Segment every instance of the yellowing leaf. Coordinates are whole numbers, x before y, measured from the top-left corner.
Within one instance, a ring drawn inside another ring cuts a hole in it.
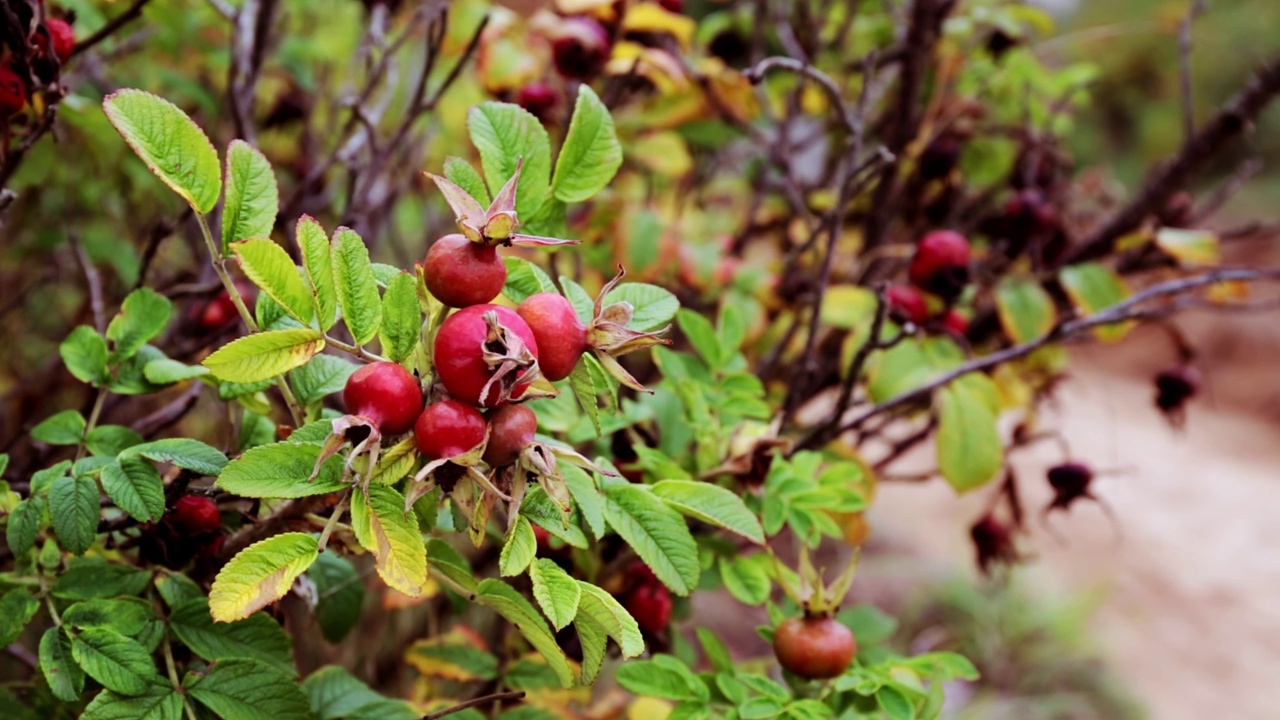
[[[102,104],[108,119],[150,170],[200,214],[207,214],[217,205],[222,183],[221,170],[215,149],[203,131],[176,105],[149,93],[133,89],[123,89],[109,95]]]
[[[309,534],[293,532],[280,534],[249,546],[232,558],[217,575],[210,591],[209,602],[211,615],[217,622],[229,622],[242,619],[271,604],[289,592],[295,579],[309,568],[318,555],[318,540]]]
[[[253,383],[271,379],[305,364],[325,347],[325,342],[320,332],[309,328],[290,329],[262,332],[240,338],[224,346],[204,360],[202,364],[221,380],[238,383]]]
[[[1250,296],[1250,284],[1242,281],[1227,281],[1209,286],[1206,291],[1206,297],[1212,302],[1219,304],[1228,304],[1247,300]]]
[[[628,9],[622,23],[622,35],[631,32],[667,33],[676,39],[682,50],[687,51],[690,47],[697,25],[694,19],[684,15],[668,11],[656,2],[632,4]]]
[[[374,555],[378,574],[391,587],[407,595],[416,596],[421,594],[427,580],[427,559],[426,548],[414,515],[406,514],[404,496],[389,486],[371,485],[367,495],[361,491],[353,493],[351,512],[353,529],[360,544]]]
[[[645,135],[635,139],[627,145],[627,155],[633,160],[659,175],[675,178],[681,177],[692,171],[693,159],[683,138],[673,131],[663,131]]]
[[[1157,230],[1155,240],[1158,247],[1184,265],[1217,265],[1220,261],[1220,248],[1217,234],[1208,230],[1171,228],[1165,227]]]
[[[1130,295],[1130,291],[1122,278],[1112,268],[1096,263],[1086,263],[1065,268],[1060,271],[1060,280],[1071,301],[1081,315],[1091,315],[1121,302]],[[1125,322],[1097,328],[1094,333],[1100,341],[1113,342],[1122,339],[1132,326],[1133,322]]]

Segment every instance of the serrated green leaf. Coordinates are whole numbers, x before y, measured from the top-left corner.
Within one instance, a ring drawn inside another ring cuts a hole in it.
[[[462,188],[466,192],[483,207],[488,207],[491,202],[491,197],[482,177],[470,162],[458,157],[447,157],[444,163],[443,170],[445,178]]]
[[[75,603],[62,612],[63,623],[76,628],[107,628],[125,636],[134,636],[143,631],[148,623],[156,619],[150,607],[145,601],[138,599],[94,599]]]
[[[314,720],[309,703],[301,688],[291,677],[268,665],[254,660],[231,659],[214,664],[203,677],[189,675],[183,684],[190,696],[225,720],[260,720],[265,717],[274,720]]]
[[[885,685],[878,690],[875,695],[877,704],[891,720],[914,720],[916,713],[915,707],[901,691],[889,685]]]
[[[1056,310],[1052,299],[1039,283],[1029,280],[1010,277],[1002,281],[996,291],[996,301],[999,318],[1006,336],[1015,343],[1024,343],[1041,338],[1053,328],[1057,318]]]
[[[367,247],[358,234],[348,228],[340,227],[334,233],[331,245],[331,257],[333,277],[338,305],[341,311],[345,325],[357,344],[363,346],[377,336],[382,319],[382,307]]]
[[[480,680],[493,680],[498,676],[498,658],[485,650],[465,642],[453,641],[446,637],[439,637],[415,642],[404,655],[406,661],[423,675],[459,682],[470,682]]]
[[[564,295],[574,309],[578,318],[585,326],[589,326],[592,321],[594,300],[589,293],[576,282],[570,278],[561,275],[560,283],[564,291]]]
[[[353,492],[351,508],[351,525],[360,544],[374,555],[377,572],[387,585],[409,596],[418,597],[427,579],[427,558],[425,545],[415,517],[406,513],[404,496],[390,486],[370,485],[367,493]]]
[[[590,685],[594,683],[602,667],[606,654],[608,638],[607,631],[590,617],[579,614],[574,621],[574,626],[579,638],[583,659],[581,665],[581,684]]]
[[[605,494],[605,515],[608,522],[654,572],[656,576],[676,594],[686,596],[696,587],[700,573],[696,543],[680,515],[643,487],[627,484],[610,487]]]
[[[603,499],[591,475],[583,469],[561,461],[558,466],[563,476],[571,497],[577,509],[581,514],[592,534],[598,539],[602,538],[606,530]]]
[[[713,370],[721,367],[727,358],[722,357],[721,347],[714,327],[708,319],[702,315],[688,310],[679,310],[676,315],[677,323],[687,339],[698,353]]]
[[[245,452],[242,456],[230,462],[218,477],[216,485],[227,492],[244,497],[261,498],[297,498],[336,492],[347,486],[342,479],[342,460],[338,457],[329,458],[323,465],[315,480],[308,481],[322,448],[313,444],[298,444],[287,441],[257,447]]]
[[[260,151],[242,140],[236,139],[229,144],[226,154],[226,188],[221,230],[222,245],[224,249],[231,243],[249,238],[270,236],[279,210],[279,196],[276,178],[270,163]]]
[[[302,684],[302,689],[308,698],[312,712],[317,720],[415,720],[420,716],[405,702],[386,698],[339,666],[330,665],[313,672]]]
[[[417,447],[413,436],[409,435],[389,448],[384,449],[380,456],[378,464],[369,481],[374,484],[389,485],[397,483],[407,475],[417,466],[418,460]]]
[[[123,302],[120,310],[110,323],[105,336],[114,344],[113,361],[117,362],[133,356],[142,346],[162,332],[172,315],[172,304],[168,299],[148,288],[139,288],[129,293]]]
[[[8,517],[6,531],[6,542],[16,558],[24,556],[33,548],[40,525],[42,512],[42,501],[37,498],[27,498],[18,503]]]
[[[148,361],[143,367],[143,376],[149,382],[158,385],[168,385],[200,377],[209,374],[208,369],[198,365],[194,366],[166,357]]]
[[[329,395],[344,389],[348,379],[360,366],[336,356],[320,354],[314,357],[303,366],[289,373],[289,381],[300,403],[307,405],[322,400]]]
[[[104,456],[115,456],[128,449],[144,442],[144,438],[130,428],[118,425],[99,425],[88,432],[86,439],[86,447],[93,455]]]
[[[215,622],[212,617],[208,600],[202,597],[187,601],[174,608],[169,618],[170,626],[177,638],[196,654],[208,661],[218,661],[230,658],[246,658],[260,661],[276,668],[288,675],[296,675],[289,638],[279,624],[264,613],[255,613],[244,619],[233,622]]]
[[[308,288],[311,293],[316,316],[321,330],[326,332],[336,322],[338,305],[334,279],[330,241],[322,226],[313,218],[304,214],[298,221],[295,230],[295,238],[299,249]]]
[[[106,493],[119,508],[140,522],[154,522],[160,520],[165,510],[165,501],[163,481],[159,473],[150,463],[140,459],[126,459],[111,463],[103,468],[101,475],[102,487]]]
[[[286,251],[278,243],[266,238],[256,237],[235,242],[230,246],[246,276],[292,318],[305,325],[311,322],[315,312],[313,298],[301,275]]]
[[[754,606],[759,605],[767,600],[772,589],[771,581],[767,570],[759,560],[752,556],[743,558],[719,558],[718,567],[721,579],[730,594],[744,604]]]
[[[543,488],[539,485],[530,488],[520,508],[520,514],[571,546],[584,549],[589,546],[585,533],[572,521],[566,526],[560,511],[553,499],[548,496]]]
[[[408,273],[398,273],[388,284],[383,297],[382,320],[379,330],[379,335],[384,355],[394,362],[402,362],[411,355],[419,339],[422,323],[422,311],[417,298],[417,283],[415,277]]]
[[[741,720],[763,720],[776,717],[784,712],[784,706],[775,699],[766,697],[757,697],[747,701],[738,707],[738,715]]]
[[[92,478],[63,476],[54,481],[50,488],[48,501],[53,528],[63,548],[76,555],[81,555],[91,546],[96,536],[100,513],[98,488]]]
[[[500,575],[505,576],[517,576],[526,570],[536,555],[537,547],[537,539],[529,520],[524,517],[518,517],[516,522],[507,536],[500,554],[499,563]]]
[[[149,685],[144,693],[134,697],[129,697],[105,690],[98,694],[85,708],[84,713],[80,716],[81,720],[182,720],[182,698],[168,683],[156,682]]]
[[[711,483],[685,480],[663,480],[653,486],[652,492],[663,501],[683,514],[726,529],[759,544],[764,544],[764,532],[757,517],[748,508],[740,497],[727,489]]]
[[[271,604],[288,593],[295,579],[316,560],[318,544],[316,538],[304,533],[292,532],[280,534],[253,544],[241,551],[222,568],[213,582],[209,597],[211,616],[218,622],[229,622],[242,619]]]
[[[83,438],[86,425],[85,417],[75,410],[65,410],[49,417],[37,424],[30,432],[32,439],[52,445],[78,445]]]
[[[468,125],[470,136],[481,157],[481,163],[490,193],[496,193],[514,174],[517,162],[523,160],[521,176],[517,187],[516,202],[518,216],[532,216],[548,197],[551,169],[550,142],[547,132],[535,116],[517,105],[493,102],[487,102],[472,107],[468,114]]]
[[[108,689],[121,694],[132,696],[145,693],[152,680],[158,679],[155,665],[146,649],[136,641],[108,628],[92,627],[81,630],[72,640],[72,653],[75,660],[87,674]]]
[[[83,600],[140,594],[150,583],[150,573],[126,565],[110,564],[96,558],[86,558],[73,563],[59,575],[52,588],[52,594],[60,599]]]
[[[75,328],[59,346],[60,355],[69,372],[80,381],[99,387],[110,379],[108,368],[108,351],[106,341],[93,327],[82,325]]]
[[[733,672],[734,664],[728,649],[724,644],[709,628],[699,627],[695,631],[701,646],[708,661],[714,669],[720,672]]]
[[[679,301],[671,292],[658,286],[642,283],[624,283],[615,287],[606,297],[604,301],[605,306],[620,302],[628,302],[633,308],[633,320],[627,325],[630,329],[642,332],[655,331],[667,325],[680,309]]]
[[[624,658],[636,657],[644,653],[644,643],[642,634],[636,621],[630,614],[614,597],[597,586],[583,581],[578,581],[581,592],[577,616],[589,618],[603,629],[618,645]]]
[[[428,538],[427,545],[431,572],[451,587],[455,588],[462,595],[471,595],[477,590],[477,581],[468,562],[453,546],[438,538]]]
[[[583,85],[579,87],[574,110],[564,142],[556,162],[552,191],[555,198],[566,203],[579,202],[589,199],[606,187],[615,175],[623,160],[622,148],[616,136],[613,120],[608,109],[589,86]]]
[[[365,598],[365,586],[354,565],[348,560],[332,552],[320,553],[316,563],[306,572],[316,587],[317,601],[314,611],[324,637],[331,643],[337,644],[355,627],[360,618]]]
[[[515,626],[532,646],[542,654],[548,665],[555,673],[563,687],[572,687],[575,682],[575,676],[569,662],[543,619],[526,599],[504,582],[493,579],[485,579],[477,587],[475,601],[496,611]]]
[[[204,475],[217,476],[228,463],[224,454],[205,443],[189,438],[168,438],[130,447],[119,456],[122,461],[129,458],[142,457],[157,462],[163,462]]]
[[[186,576],[175,572],[167,572],[157,576],[154,582],[156,589],[165,603],[171,610],[189,600],[205,597],[203,590]]]
[[[634,661],[623,664],[618,670],[616,676],[619,685],[635,695],[681,701],[705,700],[709,698],[709,691],[705,684],[684,665],[670,656],[658,656],[652,660]],[[658,662],[657,657],[666,658],[666,662]]]
[[[324,348],[325,342],[320,332],[309,328],[301,328],[261,332],[238,339],[224,346],[204,360],[203,365],[221,380],[242,383],[252,383],[270,379],[303,365]]]
[[[518,303],[522,302],[530,296],[539,293],[554,293],[558,291],[550,277],[539,267],[535,264],[522,258],[508,256],[503,259],[507,272],[507,277],[504,285],[503,294],[513,302]]]
[[[982,486],[995,477],[1004,464],[1004,453],[994,414],[982,398],[960,386],[951,386],[938,391],[939,423],[937,434],[937,457],[939,470],[958,493]]]
[[[50,690],[55,697],[66,702],[75,702],[84,690],[84,673],[73,657],[72,642],[66,631],[59,627],[51,627],[44,633],[39,644],[38,652],[39,664]]]
[[[544,558],[535,561],[529,568],[534,597],[554,628],[558,631],[567,626],[577,614],[582,591],[578,582],[551,560]]]
[[[0,597],[0,646],[6,647],[15,642],[39,609],[39,601],[24,588],[13,588]]]
[[[124,89],[108,95],[102,103],[109,120],[147,167],[200,214],[206,215],[217,205],[221,189],[221,174],[216,151],[204,132],[177,106],[152,94],[132,89]]]

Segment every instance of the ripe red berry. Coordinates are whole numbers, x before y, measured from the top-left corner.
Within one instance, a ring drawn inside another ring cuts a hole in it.
[[[555,90],[550,84],[540,81],[535,81],[526,85],[519,90],[515,100],[517,104],[545,123],[550,119],[551,114],[558,102],[558,96]]]
[[[967,332],[969,324],[969,319],[964,315],[955,309],[951,309],[943,316],[942,323],[944,328],[949,332],[959,337],[964,337]]]
[[[45,25],[48,31],[54,53],[60,63],[64,64],[70,59],[76,43],[74,30],[71,25],[64,20],[55,18],[47,19]]]
[[[20,76],[10,68],[0,66],[0,118],[8,118],[20,112],[26,104],[27,92],[27,85]]]
[[[343,396],[349,413],[368,419],[384,435],[397,435],[411,430],[423,409],[423,397],[419,382],[411,373],[398,364],[384,361],[368,364],[355,371],[347,381]]]
[[[517,313],[529,326],[537,341],[540,367],[544,376],[550,381],[558,381],[570,375],[586,348],[586,329],[570,302],[561,295],[552,293],[538,293],[527,298],[518,306]]]
[[[484,441],[486,429],[485,418],[475,408],[454,400],[443,400],[427,407],[418,418],[414,426],[414,439],[419,452],[429,460],[452,458],[470,451]]]
[[[813,680],[834,678],[844,673],[850,665],[856,652],[856,641],[852,632],[844,625],[829,617],[810,618],[804,617],[795,617],[782,622],[775,631],[773,644],[776,657],[783,668],[802,678]]]
[[[210,497],[187,495],[178,498],[173,507],[165,516],[164,521],[168,523],[178,535],[195,536],[221,532],[221,516],[216,504]]]
[[[913,284],[946,299],[952,299],[958,296],[969,280],[971,252],[969,243],[963,235],[949,230],[940,230],[928,233],[921,239],[909,269],[909,277]]]
[[[530,328],[515,311],[497,305],[472,305],[449,316],[437,332],[433,348],[433,357],[441,381],[450,395],[463,402],[480,407],[494,407],[504,400],[499,382],[489,383],[498,368],[489,365],[485,360],[486,344],[492,344],[484,315],[489,312],[496,313],[499,325],[509,334],[514,334],[532,354],[534,358],[538,357],[537,341]],[[510,395],[518,398],[527,386],[515,383],[527,370],[519,370],[513,379],[502,379],[512,386]]]
[[[483,458],[485,462],[494,467],[501,467],[514,463],[522,449],[533,441],[537,428],[537,419],[535,413],[526,406],[509,404],[496,408],[488,413],[489,439]]]
[[[491,302],[501,291],[506,280],[507,270],[495,247],[472,242],[462,235],[457,233],[443,236],[433,244],[426,255],[424,277],[428,289],[433,296],[449,307],[462,308]]]
[[[208,302],[198,316],[198,321],[201,328],[208,331],[215,331],[234,321],[238,316],[238,312],[229,294],[225,290]]]
[[[899,284],[890,286],[885,292],[891,317],[900,322],[910,322],[920,326],[927,320],[928,310],[926,302],[922,294],[914,287]]]
[[[565,19],[560,34],[552,44],[553,61],[558,72],[566,78],[582,81],[587,81],[595,77],[603,69],[611,51],[611,43],[607,30],[597,21],[589,17],[576,16]]]
[[[669,590],[660,583],[652,582],[637,586],[628,594],[624,606],[635,619],[642,630],[651,634],[657,634],[668,626],[673,608],[673,604]]]

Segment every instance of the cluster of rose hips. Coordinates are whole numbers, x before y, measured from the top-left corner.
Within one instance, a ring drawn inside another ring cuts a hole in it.
[[[971,249],[968,240],[958,232],[947,230],[937,230],[928,233],[921,238],[910,264],[908,275],[910,284],[896,284],[889,287],[885,293],[890,315],[895,321],[922,327],[933,324],[950,333],[962,338],[968,329],[968,318],[953,306],[969,283],[971,272]],[[932,313],[927,295],[937,298],[942,309],[937,313]]]
[[[29,99],[31,84],[27,72],[28,68],[37,78],[48,80],[57,76],[59,68],[70,59],[76,43],[74,30],[68,21],[60,18],[46,17],[43,24],[37,25],[26,39],[25,46],[13,44],[12,39],[7,42],[0,58],[0,119],[7,120],[22,112]],[[27,24],[33,24],[34,20],[30,19]]]

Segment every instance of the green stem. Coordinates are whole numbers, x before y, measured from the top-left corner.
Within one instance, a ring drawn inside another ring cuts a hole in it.
[[[166,668],[171,683],[175,691],[181,691],[181,683],[178,676],[168,632],[166,629],[164,636],[162,645]]]
[[[86,447],[85,442],[88,436],[95,428],[100,418],[108,392],[105,388],[99,388],[89,417],[87,421],[82,440],[78,448],[75,460],[77,461],[82,458]]]
[[[55,606],[47,584],[47,580],[43,572],[38,574],[41,594],[45,601],[55,626],[62,627],[62,622],[60,616]]]
[[[327,345],[346,352],[366,361],[388,362],[389,359],[376,354],[369,351],[360,346],[348,344],[327,335],[324,338]]]
[[[325,549],[329,538],[338,523],[346,508],[350,495],[346,494],[338,503],[334,508],[331,515],[325,525],[320,536],[318,543],[318,551],[322,553]]]
[[[227,271],[225,260],[219,245],[214,239],[206,218],[203,214],[197,213],[195,215],[211,259],[212,265],[224,287],[246,326],[251,333],[259,330],[256,322]],[[283,377],[276,377],[276,385],[282,395],[292,417],[295,426],[301,426],[304,421],[304,414],[296,398]]]

